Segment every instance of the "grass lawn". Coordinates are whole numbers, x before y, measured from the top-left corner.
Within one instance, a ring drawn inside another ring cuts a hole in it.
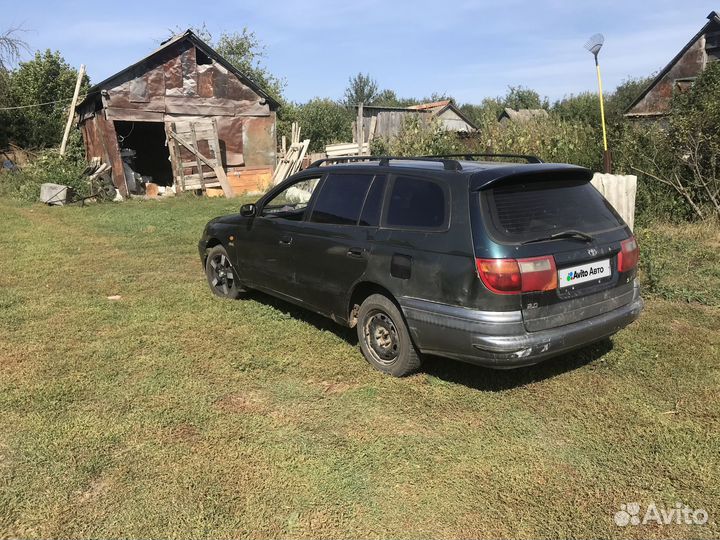
[[[720,234],[716,225],[656,226],[639,230],[647,291],[647,308],[640,320],[605,343],[526,369],[500,373],[433,357],[421,373],[399,380],[374,372],[361,357],[353,332],[260,294],[236,302],[217,300],[208,290],[197,258],[196,242],[208,218],[238,209],[239,201],[181,199],[60,208],[0,203],[0,537],[293,537],[675,537],[720,537]],[[710,513],[707,525],[616,526],[612,518],[622,503],[636,502],[671,507],[677,501]]]

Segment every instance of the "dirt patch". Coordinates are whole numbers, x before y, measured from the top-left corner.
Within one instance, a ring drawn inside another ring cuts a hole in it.
[[[264,410],[267,400],[263,395],[253,392],[248,392],[244,393],[237,393],[225,395],[214,403],[214,409],[227,413],[242,413],[259,412]]]
[[[101,477],[92,480],[88,488],[78,496],[78,502],[81,504],[85,504],[93,501],[105,495],[109,491],[112,486],[112,479]]]
[[[358,386],[357,385],[348,383],[344,381],[319,381],[309,380],[308,383],[315,386],[319,387],[324,393],[329,394],[340,394],[345,392]]]
[[[185,423],[174,426],[171,430],[169,436],[169,440],[176,442],[184,442],[189,443],[194,442],[200,438],[200,433],[197,427],[191,424]]]

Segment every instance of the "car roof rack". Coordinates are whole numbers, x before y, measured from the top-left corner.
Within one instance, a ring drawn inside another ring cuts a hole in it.
[[[459,158],[471,161],[478,157],[491,158],[514,158],[523,159],[530,163],[545,163],[539,157],[532,155],[505,153],[462,153],[458,154],[447,154],[435,156],[422,156],[428,158],[432,157],[443,158]]]
[[[457,159],[449,159],[449,156],[391,156],[341,156],[339,157],[326,158],[317,160],[310,164],[308,168],[318,167],[323,164],[350,162],[373,161],[378,161],[378,166],[389,166],[391,161],[421,161],[442,163],[445,170],[456,171],[462,170],[462,166]]]

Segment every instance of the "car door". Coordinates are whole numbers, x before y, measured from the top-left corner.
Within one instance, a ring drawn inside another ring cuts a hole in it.
[[[245,241],[239,246],[238,257],[243,268],[243,274],[249,286],[277,293],[289,299],[297,301],[297,244],[295,238],[304,221],[306,211],[321,177],[317,175],[309,177],[303,177],[272,194],[258,205],[257,215],[248,222],[246,231],[240,231]]]
[[[369,247],[378,225],[385,185],[385,176],[372,173],[343,171],[328,173],[319,188],[304,225],[294,238],[301,261],[297,266],[297,288],[295,294],[315,310],[330,316],[347,317],[346,306],[348,292],[365,272],[368,263]]]

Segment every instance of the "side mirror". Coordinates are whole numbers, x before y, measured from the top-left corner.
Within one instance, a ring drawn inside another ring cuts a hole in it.
[[[251,217],[256,215],[256,213],[257,209],[255,204],[251,203],[247,204],[245,204],[241,206],[240,211],[241,216],[246,217]]]

